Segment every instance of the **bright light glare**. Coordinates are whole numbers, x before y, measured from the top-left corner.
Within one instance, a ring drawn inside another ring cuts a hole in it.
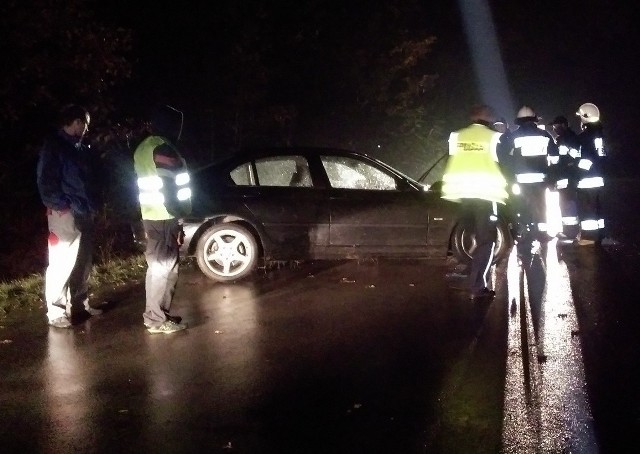
[[[563,227],[562,222],[562,216],[560,206],[559,192],[546,189],[545,194],[547,225],[547,234],[551,237],[555,237],[558,233],[562,232]]]
[[[472,56],[475,72],[483,102],[492,106],[502,113],[515,111],[514,105],[507,82],[507,78],[499,47],[490,7],[486,0],[458,0],[459,9],[462,13],[466,37]]]

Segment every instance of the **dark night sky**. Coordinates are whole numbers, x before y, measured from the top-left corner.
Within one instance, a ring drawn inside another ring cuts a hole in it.
[[[616,143],[617,155],[627,155],[635,144],[631,132],[637,123],[640,100],[638,94],[636,68],[639,58],[640,39],[631,6],[622,6],[615,2],[583,0],[521,2],[492,0],[491,3],[509,87],[516,109],[523,104],[532,105],[545,122],[560,114],[567,116],[576,130],[579,126],[574,113],[582,102],[592,102],[600,107],[603,123],[612,143]],[[114,0],[108,6],[110,16],[135,31],[142,79],[152,77],[163,82],[166,98],[176,98],[178,103],[184,87],[190,85],[190,78],[197,78],[203,61],[215,62],[217,46],[225,45],[223,41],[209,37],[220,37],[220,30],[231,25],[217,11],[216,2],[195,1],[187,2],[128,1]],[[455,1],[424,1],[424,28],[438,37],[437,54],[455,53],[460,56],[460,65],[468,65],[468,84],[476,84],[470,62],[459,10]],[[288,1],[246,1],[247,5],[267,5],[286,22]],[[458,105],[448,106],[453,111],[465,112],[469,108],[465,99]],[[508,121],[513,121],[516,112],[502,112]],[[364,9],[376,3],[360,1]],[[354,27],[359,21],[354,16]]]

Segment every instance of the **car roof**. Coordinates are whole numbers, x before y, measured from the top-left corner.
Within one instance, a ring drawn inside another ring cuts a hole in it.
[[[273,147],[251,148],[246,148],[240,151],[234,156],[239,157],[247,157],[254,158],[264,156],[268,156],[287,155],[294,154],[306,156],[313,156],[321,154],[350,155],[365,156],[371,158],[367,153],[346,149],[329,147],[305,146],[288,146],[286,147]]]

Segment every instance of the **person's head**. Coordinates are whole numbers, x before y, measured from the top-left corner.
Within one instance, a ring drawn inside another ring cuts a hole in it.
[[[555,134],[560,134],[568,129],[569,127],[568,121],[566,117],[562,116],[556,116],[550,124]]]
[[[516,125],[521,125],[527,123],[533,123],[537,124],[540,120],[540,119],[533,109],[531,107],[524,105],[518,110],[515,121]]]
[[[484,124],[488,126],[492,126],[496,119],[495,113],[492,107],[484,104],[479,104],[472,106],[469,116],[470,120],[474,123]]]
[[[65,133],[73,137],[82,138],[87,131],[90,123],[90,113],[84,108],[75,104],[69,104],[62,108],[59,114],[59,124]]]
[[[150,120],[151,133],[163,136],[173,142],[177,142],[181,135],[183,124],[183,113],[180,111],[168,105],[160,105],[153,110]]]
[[[506,120],[502,117],[499,117],[493,124],[495,130],[501,133],[505,133],[509,130],[509,126]]]

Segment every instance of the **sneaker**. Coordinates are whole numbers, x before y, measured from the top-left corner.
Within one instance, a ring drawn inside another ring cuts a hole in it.
[[[471,294],[470,297],[471,300],[492,299],[495,296],[496,292],[485,287],[479,291]]]
[[[180,324],[182,320],[182,317],[180,316],[174,316],[167,313],[165,313],[166,319],[166,320],[172,322],[176,324]],[[151,325],[147,323],[143,323],[146,328],[150,328],[152,326]]]
[[[166,319],[167,320],[172,322],[176,324],[180,324],[182,320],[182,318],[181,316],[173,315],[168,314],[170,313],[165,313]]]
[[[51,326],[58,328],[69,328],[73,325],[72,324],[69,318],[65,316],[63,316],[53,320],[49,320],[48,324]]]
[[[151,326],[147,328],[148,332],[151,334],[163,333],[164,334],[169,334],[186,329],[187,328],[186,324],[178,324],[168,320],[156,327]]]

